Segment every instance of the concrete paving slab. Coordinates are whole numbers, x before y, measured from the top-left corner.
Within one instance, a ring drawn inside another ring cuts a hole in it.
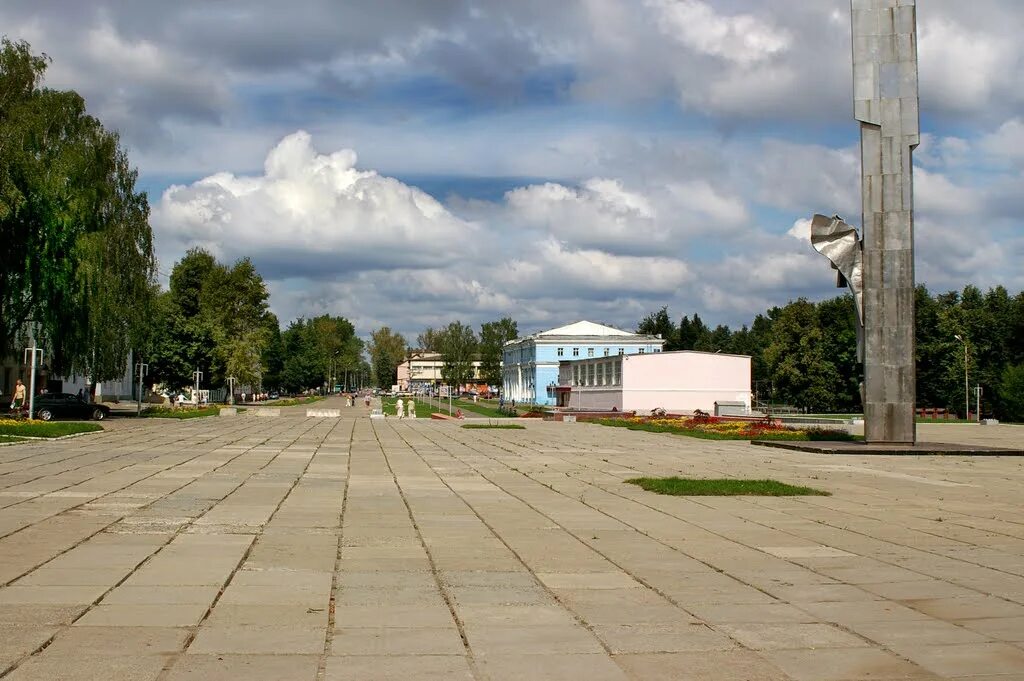
[[[411,679],[418,679],[424,681],[470,681],[476,679],[465,657],[450,655],[404,655],[400,656],[353,656],[331,657],[327,659],[324,681],[364,681],[369,678],[378,681],[407,681]]]
[[[177,423],[134,423],[86,438],[3,449],[32,456],[0,459],[0,623],[0,654],[12,668],[6,678],[296,679],[367,678],[668,679],[734,680],[936,678],[940,674],[1011,681],[1024,648],[1024,512],[1018,500],[1024,477],[1019,460],[1002,457],[836,457],[576,424],[527,423],[525,431],[472,432],[438,421],[370,421],[359,407],[334,419],[214,419]],[[681,498],[654,495],[623,482],[629,477],[680,474],[702,477],[766,477],[828,489],[830,497],[768,498]],[[1019,442],[1019,428],[925,425],[922,440],[1009,446]]]

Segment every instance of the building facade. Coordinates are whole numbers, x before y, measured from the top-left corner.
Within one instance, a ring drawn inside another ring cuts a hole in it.
[[[418,350],[414,350],[409,353],[404,361],[397,366],[397,384],[400,391],[424,392],[437,387],[443,384],[442,369],[444,364],[441,354]],[[473,363],[473,378],[476,380],[480,379],[480,361],[476,359]]]
[[[690,351],[670,352],[628,355],[560,362],[556,404],[569,409],[604,411],[614,410],[647,414],[656,409],[663,409],[668,413],[689,414],[699,409],[709,413],[749,414],[751,410],[751,360],[750,356]]]
[[[568,360],[606,358],[629,355],[661,353],[665,341],[657,336],[634,333],[588,321],[581,321],[510,341],[505,345],[503,355],[503,396],[508,401],[546,405],[554,405],[556,401],[560,362]]]

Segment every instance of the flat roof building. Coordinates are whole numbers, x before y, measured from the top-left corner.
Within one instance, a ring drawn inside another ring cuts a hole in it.
[[[734,413],[749,414],[751,410],[751,360],[750,356],[690,351],[654,353],[562,361],[559,366],[558,384],[555,389],[558,406],[584,411],[591,410],[637,412],[645,415],[659,408],[669,413],[688,414],[698,409],[710,413]]]

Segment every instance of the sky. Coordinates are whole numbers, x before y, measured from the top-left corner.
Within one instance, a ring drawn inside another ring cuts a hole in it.
[[[189,247],[203,246],[227,262],[249,256],[268,282],[271,307],[284,324],[300,315],[343,314],[363,336],[385,324],[412,339],[424,328],[457,320],[473,325],[511,315],[525,333],[587,319],[629,329],[666,304],[674,318],[697,313],[708,323],[739,326],[765,310],[796,298],[823,299],[837,294],[834,273],[806,240],[810,215],[836,213],[859,225],[859,130],[852,117],[849,0],[294,0],[182,0],[4,0],[0,5],[0,32],[52,57],[46,85],[77,90],[107,127],[118,131],[150,199],[162,280]],[[921,0],[918,7],[922,142],[915,154],[917,280],[935,291],[1004,285],[1014,294],[1024,288],[1024,5],[1001,0]]]

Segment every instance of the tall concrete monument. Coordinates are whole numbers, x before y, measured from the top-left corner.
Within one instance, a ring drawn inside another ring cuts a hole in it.
[[[912,151],[920,143],[916,14],[915,0],[852,0],[854,113],[861,130],[863,240],[855,237],[853,247],[842,219],[815,216],[812,226],[812,243],[840,269],[841,283],[850,285],[862,305],[864,382],[865,441],[878,444],[913,444],[915,440],[915,278],[914,271]],[[855,280],[850,274],[851,262],[863,266]],[[860,248],[859,257],[849,249]]]

